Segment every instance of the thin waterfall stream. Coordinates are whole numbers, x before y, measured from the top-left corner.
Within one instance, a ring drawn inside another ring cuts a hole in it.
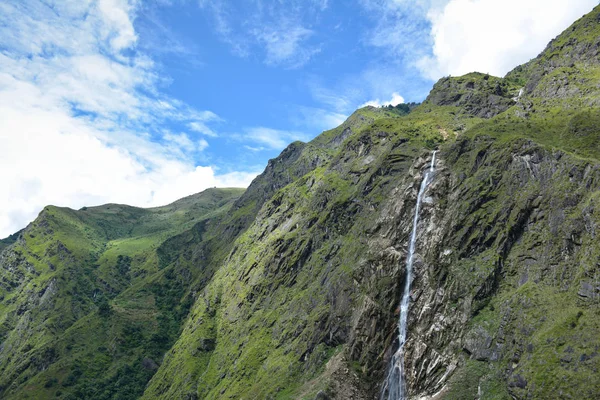
[[[398,325],[399,333],[399,347],[397,351],[393,356],[388,367],[388,373],[381,392],[381,400],[404,400],[406,397],[406,385],[404,373],[404,346],[407,335],[407,327],[408,313],[410,298],[410,287],[412,279],[413,267],[413,262],[416,244],[417,234],[417,229],[421,204],[426,190],[430,182],[435,170],[436,151],[433,152],[430,168],[425,173],[419,189],[415,211],[406,264],[406,275],[403,293],[400,304],[400,313]]]

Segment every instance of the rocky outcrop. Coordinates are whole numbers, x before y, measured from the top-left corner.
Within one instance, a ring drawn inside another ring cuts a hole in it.
[[[458,107],[464,112],[477,117],[484,118],[490,118],[503,112],[514,105],[514,97],[518,94],[519,90],[516,83],[510,81],[485,74],[476,73],[472,73],[459,77],[448,77],[440,79],[434,86],[426,100],[425,104],[430,104],[438,106],[451,106]]]
[[[599,103],[595,100],[600,90],[591,78],[585,72],[600,65],[600,38],[598,32],[600,9],[598,5],[594,10],[577,21],[568,29],[549,43],[545,50],[538,56],[526,64],[517,67],[506,75],[507,79],[524,82],[525,88],[525,94],[546,100],[585,97],[589,105],[597,107]]]
[[[483,142],[458,143],[439,156],[441,165],[430,190],[431,202],[423,211],[418,244],[419,260],[415,265],[409,332],[406,355],[410,392],[417,397],[427,397],[444,390],[446,399],[477,395],[481,388],[515,398],[546,398],[558,390],[565,396],[585,393],[584,398],[594,398],[598,393],[598,387],[586,384],[584,376],[592,376],[597,368],[585,349],[597,349],[600,343],[593,335],[575,331],[577,326],[585,323],[592,332],[599,328],[593,318],[594,306],[580,302],[580,297],[592,302],[594,287],[584,280],[579,269],[583,264],[588,278],[598,273],[595,266],[586,263],[593,244],[598,221],[590,212],[600,180],[600,165],[577,160],[565,154],[545,150],[530,142],[518,141],[507,148]],[[587,361],[577,363],[578,375],[572,392],[559,381],[546,382],[537,369],[542,359],[553,375],[569,374],[569,363],[549,361],[545,352],[559,340],[558,349],[569,344],[572,353]],[[387,229],[392,235],[395,228],[400,236],[408,227],[391,223]],[[535,312],[537,307],[550,314],[566,313],[557,320]],[[383,260],[391,251],[383,248],[377,252]],[[476,385],[469,384],[469,376],[478,376]]]

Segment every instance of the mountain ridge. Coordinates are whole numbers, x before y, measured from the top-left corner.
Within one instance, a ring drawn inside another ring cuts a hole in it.
[[[480,399],[597,397],[599,357],[600,248],[594,239],[600,223],[600,149],[598,145],[600,69],[597,44],[600,37],[600,5],[551,42],[538,57],[501,78],[475,73],[440,80],[423,103],[404,116],[382,108],[364,107],[342,124],[307,143],[292,142],[245,191],[213,189],[160,208],[143,210],[110,204],[78,211],[48,206],[24,232],[0,246],[0,396],[11,398],[140,398],[189,399],[234,398],[377,399],[388,362],[397,345],[397,310],[405,277],[404,262],[418,188],[433,149],[438,149],[435,172],[420,215],[406,355],[408,393],[411,398]]]

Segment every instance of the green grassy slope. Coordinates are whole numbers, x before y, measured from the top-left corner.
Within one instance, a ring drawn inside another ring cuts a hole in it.
[[[340,350],[348,335],[346,327],[335,332],[338,319],[348,318],[352,311],[348,307],[356,294],[341,294],[339,289],[351,284],[357,266],[355,261],[366,248],[364,227],[377,213],[377,209],[394,183],[394,174],[407,169],[423,147],[432,146],[443,139],[437,119],[421,117],[405,121],[387,112],[356,128],[340,145],[330,146],[331,138],[319,138],[316,143],[327,147],[331,160],[280,189],[262,208],[253,224],[236,242],[230,255],[201,294],[179,339],[146,390],[144,398],[266,398],[273,397],[290,398],[299,394],[305,381],[319,375],[326,360]],[[358,110],[352,118],[372,110]],[[339,305],[332,299],[343,295]]]
[[[376,398],[394,341],[406,248],[417,190],[432,149],[439,149],[439,172],[423,210],[419,249],[407,348],[407,365],[410,392],[430,395],[444,387],[444,398],[594,398],[600,395],[597,379],[600,345],[597,233],[600,184],[600,125],[599,6],[550,44],[540,56],[502,78],[476,73],[440,80],[424,103],[405,114],[370,106],[357,110],[345,123],[308,143],[294,142],[245,190],[210,190],[164,207],[145,210],[116,204],[73,211],[50,206],[18,237],[3,242],[0,252],[0,394],[3,398],[185,399],[314,398],[320,390],[335,398]]]
[[[0,240],[0,251],[1,253],[3,249],[14,243],[17,239],[21,231],[18,232],[13,234],[5,238]]]
[[[178,334],[180,323],[185,317],[192,300],[187,290],[201,272],[201,265],[193,269],[161,264],[159,254],[163,242],[227,212],[243,191],[239,189],[211,189],[167,206],[149,209],[110,204],[105,206],[84,208],[78,211],[50,206],[46,207],[39,216],[2,255],[0,317],[2,344],[0,355],[0,386],[3,398],[46,398],[54,396],[69,398],[129,398],[140,394],[164,353]]]
[[[448,170],[466,196],[457,205],[440,198],[440,206],[457,215],[448,229],[461,232],[461,241],[448,246],[463,255],[437,279],[448,279],[456,305],[466,298],[469,324],[456,327],[459,338],[480,322],[524,332],[511,337],[518,343],[533,330],[538,333],[529,356],[516,358],[510,351],[522,352],[521,346],[511,343],[496,364],[463,358],[460,347],[454,356],[460,367],[454,375],[448,398],[460,398],[483,381],[488,396],[508,396],[508,392],[522,394],[522,377],[534,398],[543,398],[558,389],[566,393],[598,394],[598,388],[589,383],[597,361],[578,366],[582,372],[567,386],[545,380],[544,375],[563,377],[563,369],[547,351],[548,340],[559,340],[561,348],[572,347],[581,359],[580,347],[594,351],[598,327],[590,304],[579,302],[580,279],[559,290],[550,282],[536,285],[533,305],[508,322],[499,323],[513,302],[528,301],[520,294],[528,289],[517,285],[512,277],[521,273],[523,259],[531,248],[525,243],[511,244],[510,250],[503,250],[505,234],[514,235],[510,222],[528,207],[526,193],[538,191],[540,182],[522,182],[502,169],[514,156],[540,151],[544,158],[563,157],[558,174],[540,207],[550,211],[569,200],[575,188],[567,168],[595,168],[598,158],[597,93],[587,89],[584,108],[581,96],[563,90],[554,76],[569,65],[544,72],[535,87],[514,100],[529,81],[524,74],[498,78],[476,73],[439,81],[426,102],[404,117],[374,107],[359,110],[341,127],[324,133],[309,144],[323,149],[328,156],[319,167],[282,186],[260,211],[255,221],[236,242],[232,252],[196,302],[182,334],[147,388],[144,398],[312,398],[319,389],[335,394],[336,383],[329,380],[326,364],[342,352],[366,388],[366,396],[374,396],[385,367],[383,352],[392,339],[401,273],[388,264],[373,272],[369,267],[370,238],[384,209],[399,187],[411,184],[413,164],[430,149],[440,146],[442,159],[447,158]],[[494,265],[489,262],[497,247],[504,252],[502,262],[511,265],[501,272],[507,275],[502,287],[480,294],[476,289],[485,285]],[[598,88],[596,60],[580,56],[578,69],[568,78],[584,88]],[[573,317],[581,321],[588,333],[562,332]],[[557,314],[555,318],[532,324],[536,307],[544,313]],[[356,335],[366,329],[363,324],[377,326],[383,332],[370,332],[360,340]],[[585,207],[587,187],[570,207]],[[482,156],[491,151],[489,169],[481,170]],[[410,198],[399,210],[410,217]],[[578,262],[568,262],[562,267],[574,273]],[[521,197],[515,197],[519,184],[528,185]],[[598,8],[584,20],[597,20]],[[368,317],[356,310],[365,308],[374,314]],[[408,238],[400,231],[397,246]],[[552,90],[565,95],[543,97]],[[482,247],[481,254],[469,253],[476,246]],[[478,265],[483,269],[479,275],[471,276]],[[560,254],[561,246],[556,242],[553,248]],[[577,222],[565,222],[564,230]]]

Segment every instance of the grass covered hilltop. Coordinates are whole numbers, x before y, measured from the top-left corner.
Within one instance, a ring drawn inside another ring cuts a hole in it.
[[[113,204],[76,210],[47,206],[26,229],[0,242],[0,399],[377,399],[389,360],[397,347],[397,309],[404,285],[407,248],[419,186],[433,149],[438,149],[435,172],[420,213],[405,355],[408,392],[410,399],[600,399],[600,43],[600,5],[551,42],[539,56],[502,78],[476,73],[439,80],[424,103],[393,108],[362,107],[338,128],[324,132],[310,143],[292,142],[247,189],[211,189],[160,208],[145,209]]]

